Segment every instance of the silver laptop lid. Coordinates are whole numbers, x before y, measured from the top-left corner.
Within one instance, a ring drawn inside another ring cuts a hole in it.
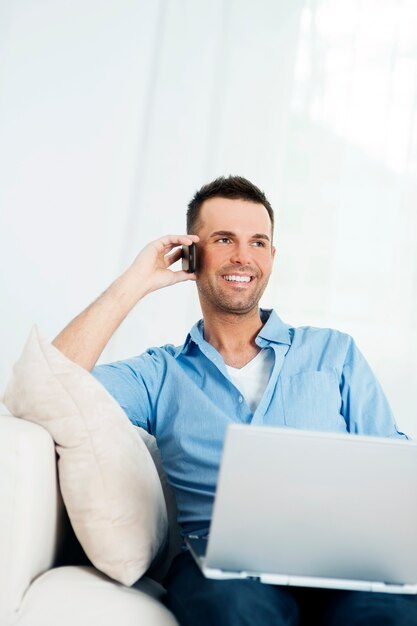
[[[391,584],[417,584],[417,444],[407,441],[302,431],[286,428],[231,425],[227,433],[217,489],[205,567],[232,572],[249,571],[255,574],[374,581]]]

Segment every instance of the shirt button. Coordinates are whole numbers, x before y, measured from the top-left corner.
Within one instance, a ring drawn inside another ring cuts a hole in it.
[[[243,401],[243,397],[241,396],[239,396],[239,403],[242,403]]]

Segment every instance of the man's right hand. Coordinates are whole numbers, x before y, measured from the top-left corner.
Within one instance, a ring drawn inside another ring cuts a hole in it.
[[[115,331],[133,307],[147,294],[158,289],[187,280],[195,280],[195,275],[181,270],[175,271],[169,268],[182,256],[181,245],[190,245],[199,241],[199,237],[195,235],[168,235],[150,243],[141,251],[128,269],[95,301],[72,321],[52,342],[67,357],[88,370],[92,369],[104,348]]]
[[[180,246],[184,245],[188,246],[199,241],[199,237],[195,235],[168,235],[151,242],[140,252],[128,270],[127,273],[137,277],[140,297],[158,289],[184,281],[189,280],[195,280],[195,274],[186,272],[182,270],[175,271],[169,268],[182,257],[182,250]]]

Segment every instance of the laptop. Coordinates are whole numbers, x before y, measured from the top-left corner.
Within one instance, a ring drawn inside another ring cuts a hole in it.
[[[417,594],[417,442],[346,434],[320,433],[287,428],[244,425],[230,425],[227,431],[220,470],[209,537],[205,539],[190,535],[185,540],[205,577],[219,579],[247,578],[270,584]]]

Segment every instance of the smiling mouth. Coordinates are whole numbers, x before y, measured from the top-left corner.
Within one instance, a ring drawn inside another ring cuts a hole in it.
[[[230,275],[223,275],[222,278],[227,282],[234,284],[247,284],[251,282],[254,278],[254,276],[244,275],[232,274],[228,274]]]

